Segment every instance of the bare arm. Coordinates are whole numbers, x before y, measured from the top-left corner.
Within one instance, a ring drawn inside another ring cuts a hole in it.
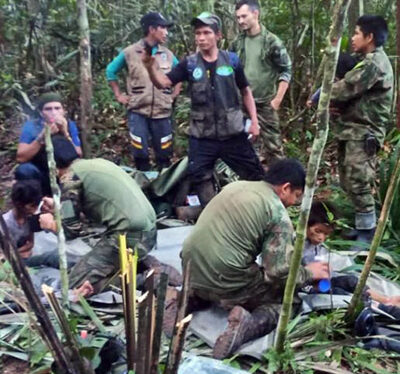
[[[109,84],[113,92],[116,99],[119,103],[123,105],[127,105],[129,101],[129,96],[124,93],[121,92],[119,85],[117,81],[109,81]]]
[[[144,65],[148,71],[150,78],[153,84],[159,89],[168,88],[172,86],[172,83],[170,79],[160,70],[158,65],[154,57],[146,53],[143,53],[142,60],[142,61]]]
[[[249,86],[247,86],[241,90],[241,94],[243,99],[243,103],[245,108],[249,115],[252,123],[249,132],[253,137],[254,140],[259,134],[259,127],[256,108],[252,92]]]
[[[40,150],[42,148],[43,144],[39,141],[35,139],[32,143],[28,144],[29,143],[19,143],[18,145],[16,159],[18,163],[22,163],[30,161]]]
[[[172,99],[175,100],[176,97],[180,94],[182,87],[182,83],[180,82],[176,84],[173,89],[172,95]]]
[[[289,86],[289,83],[286,81],[282,81],[284,80],[280,81],[279,82],[276,96],[274,98],[271,102],[270,104],[273,109],[275,110],[279,110],[281,103]]]

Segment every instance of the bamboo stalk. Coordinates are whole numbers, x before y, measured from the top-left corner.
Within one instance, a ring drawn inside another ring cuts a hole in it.
[[[176,333],[173,337],[172,342],[168,356],[167,365],[164,374],[177,374],[179,366],[183,349],[186,331],[192,319],[192,313],[177,323],[176,328]]]
[[[76,337],[72,333],[69,326],[67,318],[56,297],[53,288],[43,284],[42,289],[43,293],[47,299],[62,331],[66,339],[66,343],[70,350],[72,354],[73,361],[77,362],[78,369],[80,373],[87,373],[88,369],[85,365],[84,361],[79,352],[79,348],[78,343]]]
[[[136,374],[145,374],[146,370],[146,363],[148,359],[148,354],[146,340],[147,342],[148,324],[148,301],[149,293],[147,292],[138,299],[138,312],[139,316],[138,321],[138,347],[137,351]]]
[[[161,343],[162,327],[167,286],[168,286],[168,276],[165,272],[160,274],[160,279],[157,291],[157,299],[156,308],[155,325],[153,338],[152,349],[152,354],[150,372],[152,374],[157,374],[158,370],[158,365]]]
[[[148,315],[146,338],[146,353],[145,374],[149,374],[150,373],[152,354],[152,349],[154,336],[155,322],[155,307],[154,284],[154,275],[155,273],[153,268],[147,275],[145,282],[145,288],[149,294],[149,296],[147,299]]]
[[[26,297],[29,304],[37,319],[36,327],[40,335],[50,351],[57,366],[61,368],[64,368],[67,374],[78,374],[78,372],[73,366],[66,354],[47,313],[35,291],[29,274],[25,266],[22,261],[18,251],[15,247],[10,238],[7,226],[1,214],[0,215],[0,246],[5,256],[11,265],[15,275]]]
[[[357,308],[361,301],[361,297],[377,253],[381,241],[384,233],[393,199],[400,179],[400,153],[399,153],[394,171],[393,171],[379,218],[374,237],[373,238],[367,258],[349,306],[346,316],[350,322],[355,320],[357,313]]]
[[[67,259],[64,230],[62,224],[60,209],[61,209],[61,192],[57,180],[57,172],[54,157],[54,153],[53,144],[52,144],[50,127],[45,124],[45,140],[50,182],[54,201],[54,216],[57,226],[58,243],[59,263],[59,267],[61,279],[62,293],[62,303],[65,310],[68,311],[69,307],[69,302],[68,295],[69,285],[67,263]]]
[[[283,299],[282,308],[280,314],[275,342],[275,348],[279,353],[283,352],[287,333],[287,327],[291,316],[293,297],[299,268],[301,264],[302,255],[306,234],[306,227],[312,202],[317,175],[320,162],[327,138],[329,129],[329,106],[330,98],[339,51],[341,37],[344,27],[345,20],[349,5],[352,0],[341,0],[335,7],[333,22],[328,37],[323,80],[320,98],[317,113],[317,129],[307,169],[306,184],[299,221],[296,232],[296,239]]]

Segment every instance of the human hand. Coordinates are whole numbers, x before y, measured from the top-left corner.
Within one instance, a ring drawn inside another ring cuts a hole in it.
[[[40,226],[43,230],[49,230],[55,232],[57,231],[57,225],[55,220],[53,214],[49,213],[44,213],[39,216],[39,220]]]
[[[400,296],[398,295],[394,296],[391,296],[387,297],[387,302],[384,304],[393,305],[397,307],[400,307]]]
[[[81,286],[75,289],[74,288],[73,294],[74,292],[74,298],[76,302],[79,301],[79,295],[80,295],[85,298],[89,297],[90,296],[94,293],[94,289],[91,283],[87,280],[81,285]]]
[[[53,213],[54,209],[54,199],[49,197],[43,197],[42,200],[41,213]]]
[[[27,240],[24,245],[20,246],[18,249],[18,251],[21,257],[24,258],[28,258],[31,256],[33,247],[33,241],[31,240]]]
[[[68,138],[70,135],[69,136],[68,126],[68,122],[64,116],[62,115],[58,115],[60,116],[55,117],[54,121],[57,127],[59,132]]]
[[[260,127],[258,124],[258,120],[254,121],[252,121],[252,123],[250,127],[248,132],[249,134],[249,138],[253,143],[259,135],[260,133]]]
[[[129,103],[129,96],[125,94],[118,94],[120,95],[116,96],[116,100],[121,104],[125,106]]]
[[[326,262],[312,262],[307,265],[304,267],[310,271],[311,271],[313,279],[319,280],[320,279],[327,279],[330,277],[330,273],[329,264]]]
[[[270,103],[271,107],[276,111],[278,111],[280,107],[282,100],[281,98],[275,97]]]
[[[306,106],[308,109],[312,108],[314,104],[312,100],[310,98],[308,101],[307,99]]]

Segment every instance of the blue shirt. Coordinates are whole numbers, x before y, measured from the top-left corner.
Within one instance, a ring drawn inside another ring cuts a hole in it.
[[[112,62],[107,65],[106,71],[106,75],[107,81],[115,81],[118,79],[117,75],[123,68],[127,68],[127,66],[124,53],[122,50],[118,55]],[[173,55],[173,60],[172,67],[176,66],[179,62],[177,58]],[[158,46],[153,46],[152,51],[152,53],[153,57],[157,52],[158,50]]]
[[[43,119],[39,119],[29,120],[24,123],[20,137],[19,141],[20,143],[31,144],[35,140],[42,130],[44,126]],[[80,147],[81,143],[79,137],[79,132],[75,122],[68,120],[68,130],[72,140],[72,142],[76,147]]]

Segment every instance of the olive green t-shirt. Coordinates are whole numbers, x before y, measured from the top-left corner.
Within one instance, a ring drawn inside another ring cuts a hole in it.
[[[109,161],[102,159],[82,160],[74,161],[71,167],[70,172],[61,179],[63,194],[63,200],[71,201],[76,213],[83,212],[90,221],[104,225],[111,231],[149,231],[155,228],[156,215],[153,208],[136,182],[121,168]],[[76,223],[72,220],[68,224],[73,231]]]
[[[184,264],[191,259],[191,286],[196,289],[207,290],[219,293],[232,293],[246,287],[252,288],[263,282],[270,283],[272,287],[284,285],[287,277],[292,250],[293,228],[287,212],[279,198],[270,185],[263,181],[254,182],[238,181],[228,185],[206,206],[189,237],[184,242],[182,254]],[[309,278],[309,272],[302,267],[300,271],[299,282],[303,282]],[[255,261],[261,253],[264,267],[259,267]]]

